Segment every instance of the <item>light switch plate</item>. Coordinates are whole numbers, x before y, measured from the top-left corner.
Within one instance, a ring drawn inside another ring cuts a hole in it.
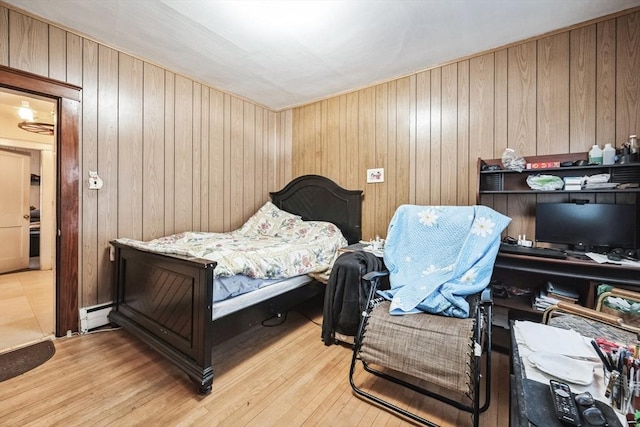
[[[367,169],[367,183],[379,183],[384,182],[384,168],[377,168],[373,169]]]

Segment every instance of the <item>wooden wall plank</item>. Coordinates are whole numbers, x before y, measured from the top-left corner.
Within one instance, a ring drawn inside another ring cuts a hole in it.
[[[640,12],[619,17],[616,24],[617,31],[616,68],[616,141],[622,142],[627,140],[630,134],[640,135],[640,52],[638,48],[640,44]]]
[[[435,205],[441,205],[442,191],[441,185],[442,177],[442,81],[442,68],[431,70],[431,112],[430,165],[430,197],[426,204]]]
[[[83,40],[82,71],[82,100],[81,161],[82,181],[86,183],[88,171],[98,171],[98,44],[87,40]],[[79,260],[80,266],[79,275],[82,286],[79,296],[79,305],[88,306],[95,304],[98,300],[98,230],[98,191],[88,189],[86,184],[80,186],[80,209],[82,213],[82,232],[80,240],[81,244]]]
[[[469,156],[468,163],[473,168],[474,162],[477,158],[494,158],[494,141],[495,105],[494,54],[486,54],[469,60],[469,135],[471,135],[469,143]],[[468,184],[468,200],[473,203],[477,203],[476,197],[477,187],[477,176],[475,169],[470,169]]]
[[[375,220],[377,213],[375,194],[372,187],[377,184],[366,184],[366,169],[371,167],[374,161],[375,157],[375,87],[371,87],[359,91],[358,110],[359,115],[358,120],[358,156],[359,160],[357,166],[357,188],[364,189],[362,224],[363,224],[363,231],[368,229],[368,233],[363,233],[363,239],[371,239],[375,237]]]
[[[0,6],[0,65],[9,66],[9,11],[7,8]]]
[[[596,44],[597,42],[596,62],[596,143],[602,146],[607,143],[615,142],[619,143],[616,131],[616,113],[615,109],[616,83],[616,25],[615,20],[608,20],[597,24]]]
[[[408,174],[408,184],[405,190],[407,203],[412,204],[416,204],[416,175],[418,167],[416,163],[417,139],[417,114],[418,109],[417,100],[417,78],[415,74],[409,77],[409,108],[407,112],[409,116],[408,121],[409,126],[408,133],[408,144],[406,148],[406,164],[410,166],[405,170]]]
[[[169,235],[174,234],[176,229],[175,218],[175,149],[175,100],[176,94],[175,83],[176,77],[174,73],[165,71],[165,89],[164,122],[164,170],[165,174],[164,179],[164,234]]]
[[[242,206],[239,226],[256,211],[254,204],[255,202],[254,196],[255,188],[255,128],[255,106],[245,101],[241,104],[243,108],[242,123],[243,128],[242,133],[242,170],[242,179],[241,184],[243,191]]]
[[[103,182],[103,188],[98,191],[98,206],[99,218],[97,226],[98,272],[98,301],[109,301],[112,297],[111,280],[113,268],[109,258],[109,242],[115,237],[119,237],[118,232],[118,111],[118,52],[104,46],[98,45],[98,87],[97,112],[98,116],[97,149],[97,171]]]
[[[431,198],[431,176],[429,164],[431,164],[431,71],[426,71],[417,74],[416,79],[416,146],[415,150],[416,176],[415,180],[414,199],[416,204],[423,205],[428,204]]]
[[[143,153],[144,165],[140,170],[144,170],[142,198],[143,213],[142,218],[142,240],[149,240],[163,236],[165,228],[165,151],[164,143],[165,139],[164,113],[165,95],[165,72],[160,68],[150,64],[144,64],[143,109],[144,113],[142,126],[143,136]]]
[[[372,152],[371,160],[367,165],[368,168],[384,168],[390,177],[393,173],[388,160],[388,145],[395,145],[395,140],[394,127],[391,126],[391,122],[395,122],[395,81],[387,84],[380,84],[375,87],[375,128],[374,137],[375,139]],[[384,229],[385,225],[387,197],[386,189],[389,185],[389,177],[386,178],[387,184],[385,185],[370,183],[367,184],[368,197],[374,200],[375,213],[372,219],[373,224],[373,229],[378,230]]]
[[[198,142],[201,148],[200,153],[200,230],[205,231],[209,231],[209,171],[209,140],[210,102],[209,100],[210,92],[209,88],[203,85],[201,88],[201,111],[200,138]]]
[[[193,81],[176,74],[175,79],[175,143],[174,150],[175,174],[174,189],[175,233],[193,230],[193,131]]]
[[[192,187],[192,221],[191,230],[198,231],[202,231],[201,216],[201,184],[203,179],[201,167],[202,151],[201,142],[202,102],[201,84],[197,82],[192,82],[192,111],[191,115],[192,121],[192,132],[191,136],[192,146],[192,160],[191,171]]]
[[[118,147],[117,151],[118,165],[118,189],[117,193],[118,207],[117,223],[118,227],[118,236],[132,238],[140,240],[143,236],[143,170],[145,166],[143,155],[143,115],[143,77],[144,73],[142,61],[125,54],[119,54],[118,94]]]
[[[390,181],[388,196],[388,202],[386,208],[386,221],[383,223],[382,230],[385,231],[388,224],[399,205],[409,203],[409,187],[407,184],[411,179],[411,170],[415,170],[415,166],[407,166],[414,164],[414,157],[411,157],[411,151],[414,135],[415,121],[411,119],[415,114],[415,77],[411,76],[398,80],[396,94],[397,105],[395,118],[396,126],[396,142],[395,146],[389,146],[389,152],[394,152],[394,172],[390,177]]]
[[[353,189],[363,189],[364,187],[360,185],[359,176],[359,166],[360,162],[359,155],[359,121],[360,99],[359,92],[354,92],[346,95],[346,128],[347,160],[347,173],[344,179],[346,188]],[[294,156],[293,162],[298,161]],[[293,141],[294,147],[297,141]]]
[[[48,27],[49,33],[48,41],[49,43],[49,77],[61,81],[67,81],[67,74],[66,70],[67,62],[67,48],[66,43],[67,39],[65,31],[56,27],[50,26]]]
[[[210,93],[209,100],[210,104],[209,108],[211,116],[209,123],[209,155],[208,159],[209,169],[209,230],[219,232],[225,230],[224,215],[224,190],[225,163],[224,134],[224,93],[210,88]]]
[[[570,140],[569,147],[569,152],[587,152],[596,142],[596,24],[573,30],[570,34],[570,69],[571,73],[570,84],[570,94],[569,119],[570,127],[569,136]]]
[[[458,178],[467,179],[464,175],[464,171],[458,163],[458,138],[457,134],[458,126],[458,63],[454,63],[442,67],[441,118],[441,144],[440,159],[438,164],[440,173],[440,196],[438,204],[445,205],[457,205],[457,200]]]
[[[537,81],[536,85],[537,91],[537,140],[533,140],[537,152],[548,154],[559,154],[569,152],[569,33],[565,32],[538,40],[537,45]]]
[[[327,167],[326,176],[331,179],[338,180],[341,174],[341,170],[344,170],[345,165],[340,163],[345,161],[341,157],[346,151],[346,144],[341,143],[341,111],[340,107],[344,97],[332,97],[327,101],[326,116],[326,136],[323,145],[323,149],[326,154],[324,156],[327,160]]]
[[[458,170],[457,183],[457,187],[455,205],[467,205],[475,203],[475,196],[470,197],[469,188],[470,177],[476,175],[476,169],[473,167],[474,163],[470,159],[469,152],[470,134],[469,136],[470,74],[470,62],[467,60],[458,63],[458,70],[457,83],[458,87],[457,110],[457,119],[458,123],[457,134],[457,166]]]
[[[235,224],[232,224],[232,214],[234,210],[232,206],[232,191],[236,189],[232,187],[233,175],[232,166],[233,162],[232,151],[232,137],[231,133],[232,113],[232,97],[224,93],[223,100],[223,157],[222,161],[224,172],[223,190],[224,212],[223,218],[224,222],[224,226],[223,230],[231,230]],[[234,198],[239,196],[234,193]]]
[[[495,90],[494,109],[495,119],[494,130],[493,157],[500,158],[505,150],[510,145],[509,136],[509,126],[508,126],[510,114],[508,98],[509,53],[508,49],[503,49],[494,53]]]
[[[49,54],[48,51],[49,46],[48,37],[48,24],[12,10],[9,10],[9,66],[14,68],[48,77]]]
[[[265,162],[263,161],[267,155],[266,150],[265,135],[263,131],[264,121],[265,117],[263,108],[259,107],[255,107],[254,128],[254,153],[253,194],[253,211],[249,214],[251,215],[261,207],[266,201],[266,195],[269,193],[264,184],[267,182],[264,170]]]
[[[76,35],[70,33],[66,33],[66,39],[67,63],[66,68],[67,72],[66,79],[67,82],[78,86],[82,86],[83,56],[83,39]]]
[[[318,174],[322,176],[327,176],[329,167],[329,156],[323,154],[328,152],[329,142],[327,135],[327,131],[328,125],[327,121],[328,115],[328,100],[322,100],[319,104],[316,110],[316,123],[318,124],[316,136],[316,163]]]
[[[229,175],[230,181],[231,206],[230,217],[230,228],[234,229],[239,227],[245,214],[243,206],[244,196],[243,184],[244,180],[244,164],[243,159],[244,139],[243,130],[244,132],[243,120],[244,108],[243,101],[235,97],[231,97],[231,103],[230,110],[231,114],[230,131],[230,146],[231,150],[230,157],[232,168]]]
[[[508,147],[513,149],[521,156],[540,154],[536,152],[536,119],[537,115],[536,106],[536,41],[531,41],[508,49]]]

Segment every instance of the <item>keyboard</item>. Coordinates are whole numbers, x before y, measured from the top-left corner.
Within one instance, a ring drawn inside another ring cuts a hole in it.
[[[546,248],[538,248],[532,247],[530,248],[522,246],[509,244],[501,243],[500,252],[504,253],[533,256],[547,258],[562,259],[566,259],[567,257],[564,253],[557,250]]]

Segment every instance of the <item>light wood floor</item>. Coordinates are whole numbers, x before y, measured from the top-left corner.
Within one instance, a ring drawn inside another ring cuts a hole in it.
[[[327,347],[320,340],[321,328],[297,312],[290,312],[284,324],[276,327],[256,327],[220,345],[214,352],[214,380],[212,393],[206,397],[197,395],[193,384],[183,373],[125,331],[104,332],[57,339],[55,356],[43,365],[21,376],[0,383],[0,415],[2,426],[77,426],[81,425],[104,426],[154,425],[159,426],[193,425],[198,426],[296,426],[300,425],[355,426],[410,425],[407,421],[390,414],[354,396],[347,381],[351,352],[348,348],[336,345]],[[494,352],[492,404],[481,420],[481,426],[508,426],[508,356]],[[401,404],[417,406],[431,415],[432,420],[444,426],[469,426],[471,421],[469,415],[409,392],[387,387],[383,391],[397,398]],[[305,309],[307,315],[316,322],[321,322],[320,308]]]
[[[45,339],[50,339],[54,332],[54,306],[53,302],[54,286],[53,270],[41,271],[39,269],[15,273],[0,274],[0,353],[24,346]]]

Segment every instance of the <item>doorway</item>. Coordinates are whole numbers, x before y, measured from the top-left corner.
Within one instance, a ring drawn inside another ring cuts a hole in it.
[[[0,88],[23,92],[39,97],[44,97],[56,102],[57,130],[55,137],[56,154],[55,163],[58,172],[55,181],[54,199],[55,203],[55,223],[51,230],[55,238],[54,258],[55,292],[55,336],[64,336],[69,331],[78,331],[78,255],[79,157],[79,126],[81,89],[76,86],[5,66],[0,66]]]
[[[55,276],[53,272],[55,240],[53,232],[55,222],[55,113],[58,104],[50,99],[0,87],[0,197],[3,208],[0,212],[0,302],[0,353],[24,346],[54,336],[54,314]]]

